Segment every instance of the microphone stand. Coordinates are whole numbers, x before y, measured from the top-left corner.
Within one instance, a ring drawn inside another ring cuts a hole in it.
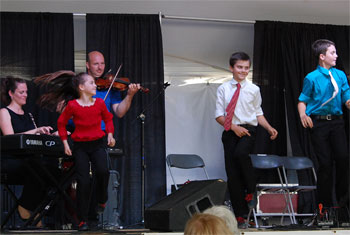
[[[155,102],[170,84],[168,82],[164,83],[162,90],[158,93],[158,94],[142,111],[138,116],[138,117],[141,121],[141,172],[141,197],[142,217],[142,222],[140,223],[144,224],[145,203],[145,184],[146,180],[145,175],[146,166],[145,159],[145,121],[146,117],[145,113]]]

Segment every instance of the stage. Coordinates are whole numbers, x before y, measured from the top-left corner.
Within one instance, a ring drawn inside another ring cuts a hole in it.
[[[45,234],[76,234],[74,233],[83,234],[119,234],[132,235],[130,234],[137,235],[182,235],[184,232],[168,232],[152,231],[145,229],[117,229],[115,230],[98,230],[94,231],[80,232],[76,230],[18,230],[2,231],[2,234],[36,234],[40,233]],[[340,235],[350,235],[350,228],[331,228],[327,229],[319,228],[311,228],[309,229],[298,230],[296,229],[285,230],[275,229],[244,229],[240,230],[240,235],[263,235],[267,234],[280,235],[333,235],[335,234]]]

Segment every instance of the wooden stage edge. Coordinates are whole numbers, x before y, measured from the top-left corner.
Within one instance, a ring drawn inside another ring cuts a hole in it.
[[[16,230],[2,231],[2,234],[62,234],[60,235],[67,234],[92,234],[96,235],[105,234],[115,234],[138,235],[183,235],[183,232],[164,232],[150,231],[146,229],[121,229],[119,230],[103,230],[95,231],[79,232],[76,230]],[[319,229],[301,230],[293,230],[285,231],[287,230],[282,231],[271,229],[246,229],[240,230],[240,235],[263,235],[267,234],[276,235],[336,235],[350,235],[350,228],[337,228],[323,229]]]

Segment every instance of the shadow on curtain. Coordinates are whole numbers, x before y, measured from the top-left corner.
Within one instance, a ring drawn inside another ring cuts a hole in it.
[[[311,45],[315,40],[323,38],[335,42],[338,56],[337,64],[337,68],[343,70],[349,78],[349,26],[324,25],[316,24],[293,23],[262,21],[257,21],[255,25],[254,54],[254,68],[253,81],[260,86],[263,99],[263,109],[270,122],[279,132],[280,145],[276,148],[273,148],[276,154],[283,155],[287,155],[287,151],[286,146],[287,136],[285,131],[286,127],[286,116],[287,116],[289,134],[293,156],[308,156],[317,162],[313,152],[308,132],[302,127],[297,109],[298,98],[301,92],[304,78],[307,74],[315,69],[318,61],[312,56]],[[310,202],[313,196],[305,193],[299,196],[299,212],[309,212],[314,210],[314,206]],[[347,134],[349,133],[349,113],[344,106],[343,109]],[[256,142],[260,143],[259,149],[263,148],[267,141],[257,139]],[[308,181],[308,176],[304,175],[298,181]]]
[[[145,207],[149,207],[166,195],[165,150],[165,116],[163,87],[164,81],[162,40],[160,24],[158,15],[103,14],[87,14],[86,20],[87,34],[87,53],[96,50],[104,54],[107,72],[111,68],[114,74],[121,63],[123,65],[120,72],[120,77],[127,77],[134,83],[138,83],[152,90],[147,94],[137,93],[134,97],[131,107],[127,114],[116,122],[117,145],[124,150],[124,156],[114,161],[113,166],[121,174],[121,201],[119,210],[123,227],[141,222],[142,214],[141,182],[142,170],[141,160],[144,156],[146,166],[145,173]],[[145,155],[141,157],[141,121],[138,117],[143,111],[146,117],[144,123]]]

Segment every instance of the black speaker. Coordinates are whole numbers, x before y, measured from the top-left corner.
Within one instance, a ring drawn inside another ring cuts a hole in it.
[[[196,212],[201,212],[214,205],[222,205],[224,201],[226,192],[227,185],[224,180],[219,179],[217,180],[192,181],[145,210],[144,221],[145,219],[145,227],[152,230],[171,231],[184,231],[185,225],[188,219]]]

